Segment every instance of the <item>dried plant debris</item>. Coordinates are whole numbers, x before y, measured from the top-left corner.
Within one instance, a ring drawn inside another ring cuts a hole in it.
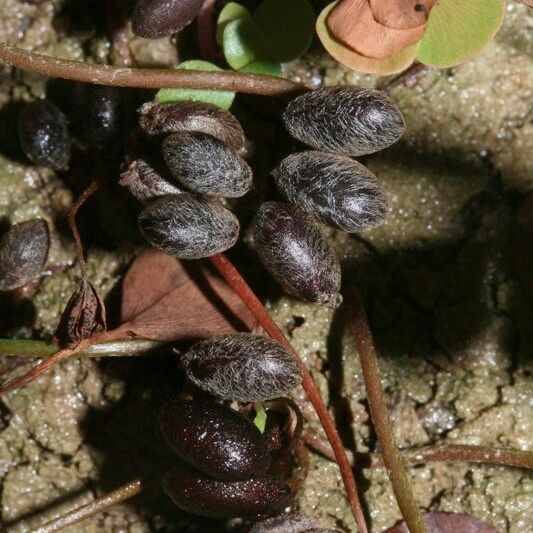
[[[182,363],[189,379],[202,389],[223,399],[244,402],[257,402],[273,399],[287,394],[301,383],[301,374],[294,357],[276,342],[265,337],[248,333],[240,333],[206,340],[196,344],[182,356]]]
[[[72,349],[76,348],[81,341],[103,332],[106,330],[106,312],[104,304],[93,284],[84,278],[80,282],[78,287],[70,299],[64,311],[55,334],[55,340],[61,348],[65,348]]]
[[[266,202],[261,205],[255,217],[253,232],[258,255],[266,268],[287,293],[311,302],[335,308],[340,304],[341,268],[337,255],[329,242],[314,225],[309,217],[291,205],[277,202]]]
[[[238,239],[240,226],[236,217],[218,201],[199,197],[186,193],[178,195],[170,195],[161,197],[151,202],[141,213],[138,218],[140,229],[150,244],[175,257],[185,259],[198,259],[208,257],[225,251],[233,246]]]
[[[180,183],[191,191],[200,194],[211,196],[232,198],[241,197],[251,189],[253,179],[252,170],[248,165],[237,153],[215,137],[201,133],[182,133],[170,135],[164,140],[162,150],[165,161],[172,174]]]
[[[378,225],[385,219],[388,209],[384,189],[373,174],[364,166],[350,158],[319,151],[306,151],[290,155],[282,161],[273,173],[279,190],[287,200],[321,222],[346,232],[357,232]]]
[[[266,473],[271,461],[262,435],[252,422],[242,414],[227,407],[206,401],[196,399],[192,401],[170,402],[163,407],[159,417],[161,431],[167,442],[183,461],[213,478],[225,481],[241,481]]]
[[[179,194],[185,192],[174,183],[175,180],[167,180],[157,167],[144,159],[137,159],[124,166],[121,173],[119,184],[127,188],[133,196],[143,203],[155,198],[162,196]]]
[[[226,144],[235,151],[239,151],[244,147],[245,139],[245,134],[238,120],[230,113],[214,105],[207,103],[188,101],[174,103],[160,104],[153,102],[148,102],[141,107],[140,112],[139,124],[144,131],[150,135],[156,135],[187,132],[194,133],[201,133],[213,136]]]
[[[13,225],[4,236],[0,244],[0,290],[5,291],[15,289],[35,280],[41,276],[44,267],[48,256],[50,241],[48,225],[43,219],[33,219]]]
[[[122,296],[121,317],[126,331],[145,338],[164,341],[197,340],[253,329],[256,321],[246,306],[229,286],[218,275],[201,263],[195,265],[193,269],[187,268],[183,262],[155,249],[149,249],[140,254],[135,260],[125,276],[122,287]]]
[[[58,170],[63,170],[67,168],[70,160],[71,140],[65,115],[53,104],[46,100],[36,100],[25,107],[19,115],[18,128],[19,140],[22,148],[28,158],[37,165]]]
[[[317,89],[297,97],[290,102],[283,115],[285,126],[291,135],[302,142],[316,149],[349,156],[358,156],[373,153],[388,147],[398,141],[405,131],[405,124],[401,112],[393,101],[381,91],[351,86],[337,86]]]

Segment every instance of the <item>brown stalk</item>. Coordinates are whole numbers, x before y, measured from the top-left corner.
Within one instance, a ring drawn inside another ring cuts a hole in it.
[[[343,445],[335,425],[327,408],[324,403],[319,390],[311,374],[296,351],[280,329],[275,323],[261,302],[231,262],[221,253],[210,258],[213,264],[225,280],[235,291],[254,315],[267,334],[291,352],[295,357],[302,372],[302,385],[318,416],[333,450],[340,470],[350,504],[360,532],[364,533],[368,531],[357,489],[356,482]]]
[[[141,479],[136,479],[105,495],[62,516],[34,529],[31,533],[54,533],[98,514],[137,495],[142,491],[144,484]]]
[[[533,470],[533,452],[519,450],[466,445],[438,445],[402,450],[401,454],[406,464],[410,466],[432,462],[463,462],[505,466]],[[303,440],[308,447],[335,462],[335,457],[328,441],[309,427],[303,435]],[[366,465],[372,468],[380,468],[384,467],[382,454],[373,454],[359,453],[354,455],[350,450],[345,450],[351,464]]]
[[[132,68],[116,67],[60,59],[27,51],[5,43],[0,43],[0,60],[18,68],[45,76],[79,81],[89,83],[111,86],[157,89],[164,87],[173,88],[187,88],[217,90],[227,90],[246,93],[275,96],[286,95],[311,89],[306,86],[283,78],[235,72],[208,72],[189,70]]]
[[[421,512],[416,503],[407,475],[403,459],[397,447],[393,429],[389,416],[386,403],[385,395],[380,378],[376,352],[360,293],[356,291],[354,296],[353,303],[354,336],[360,360],[370,413],[380,446],[384,464],[391,482],[394,494],[406,524],[411,533],[429,533]]]
[[[78,261],[83,278],[87,278],[86,267],[83,250],[83,246],[76,221],[76,216],[79,209],[87,200],[87,199],[99,189],[101,185],[98,180],[94,180],[79,196],[71,209],[69,215],[69,225],[73,235],[76,246]]]

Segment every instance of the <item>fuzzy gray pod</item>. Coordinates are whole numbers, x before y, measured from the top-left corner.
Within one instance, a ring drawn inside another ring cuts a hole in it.
[[[349,232],[357,232],[380,224],[386,218],[388,207],[384,190],[375,176],[365,167],[358,162],[347,157],[320,151],[306,151],[290,155],[284,159],[273,172],[279,191],[290,202],[318,220],[335,228]]]
[[[258,402],[273,399],[285,395],[301,383],[301,374],[294,357],[278,343],[265,337],[248,333],[241,333],[222,337],[217,337],[196,343],[182,358],[184,369],[189,379],[200,388],[223,399],[244,402]]]
[[[132,17],[132,29],[135,34],[145,38],[156,39],[167,36],[180,31],[194,20],[198,14],[203,4],[204,0],[137,0],[134,9]]]
[[[266,202],[261,205],[256,215],[253,230],[256,247],[259,257],[266,268],[286,292],[310,302],[336,308],[342,300],[340,293],[341,279],[341,267],[337,256],[328,239],[323,236],[308,216],[291,205],[277,202]]]
[[[357,156],[374,153],[387,147],[398,141],[405,131],[404,119],[396,104],[381,91],[351,86],[338,86],[317,89],[297,97],[290,102],[283,115],[285,126],[291,135],[302,142],[314,148],[349,156]]]
[[[168,136],[163,142],[162,151],[164,159],[173,176],[183,185],[191,191],[200,194],[218,197],[235,198],[243,196],[251,189],[253,182],[253,176],[251,168],[238,154],[221,141],[212,136],[200,133],[181,133]]]
[[[165,179],[161,173],[155,169],[153,165],[142,159],[136,159],[123,168],[120,176],[119,185],[127,187],[131,194],[141,202],[145,202],[157,197],[172,194],[179,194],[183,192],[177,186]]]
[[[47,260],[50,243],[48,225],[43,219],[36,218],[13,225],[7,232],[0,243],[0,291],[5,291],[15,289],[39,278]]]
[[[169,195],[160,197],[149,204],[140,214],[138,220],[140,228],[146,239],[155,247],[172,256],[183,259],[197,259],[209,257],[222,252],[232,247],[238,239],[240,226],[237,218],[217,201],[209,199],[198,197],[188,193],[183,193],[179,195]]]
[[[211,135],[223,142],[236,151],[242,150],[245,142],[245,134],[238,120],[230,113],[211,104],[197,102],[186,101],[174,103],[160,104],[153,102],[145,103],[140,109],[139,125],[148,135],[156,135],[186,132],[193,132]]]

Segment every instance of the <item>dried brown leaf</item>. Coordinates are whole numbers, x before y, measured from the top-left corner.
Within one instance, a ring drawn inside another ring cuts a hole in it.
[[[427,25],[427,17],[434,1],[430,0],[419,0],[416,4],[424,8],[420,11],[415,11],[415,4],[411,0],[393,1],[341,0],[333,9],[327,19],[327,25],[333,37],[356,52],[368,58],[383,59],[391,56],[418,42],[424,36]],[[408,16],[405,11],[410,11]]]
[[[74,349],[81,341],[103,332],[106,330],[106,313],[104,304],[92,283],[85,279],[82,279],[66,306],[55,334],[55,341],[62,348]]]
[[[255,327],[255,319],[240,299],[226,283],[206,265],[200,262],[183,262],[154,249],[149,249],[139,255],[130,268],[123,282],[121,317],[123,322],[121,328],[133,334],[154,340],[166,341],[195,340],[242,331],[246,331]]]
[[[455,513],[431,512],[424,515],[425,522],[430,533],[498,533],[495,528],[474,518],[467,515]],[[403,521],[385,531],[385,533],[409,533],[409,530]]]

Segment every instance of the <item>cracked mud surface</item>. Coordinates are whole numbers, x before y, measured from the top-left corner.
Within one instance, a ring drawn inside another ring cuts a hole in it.
[[[532,304],[515,273],[516,212],[533,183],[529,160],[533,147],[533,129],[529,106],[533,90],[530,28],[533,20],[526,8],[510,5],[503,30],[479,58],[461,67],[425,74],[414,88],[397,87],[392,93],[407,118],[407,134],[398,146],[367,158],[365,163],[385,184],[392,211],[386,223],[374,230],[351,236],[331,233],[343,262],[344,287],[358,285],[362,289],[380,357],[380,365],[399,444],[404,448],[443,443],[473,444],[533,450]],[[76,359],[64,362],[51,373],[0,401],[0,475],[1,523],[7,531],[22,532],[140,474],[153,475],[172,458],[159,438],[154,418],[159,403],[180,388],[182,379],[170,354],[132,361]],[[45,217],[54,230],[51,262],[62,270],[43,279],[31,301],[21,305],[2,299],[1,335],[49,339],[78,277],[72,244],[65,226],[65,215],[79,186],[28,164],[9,140],[9,129],[0,130],[0,220],[16,222],[35,216]],[[273,313],[309,365],[335,415],[346,445],[362,452],[378,449],[369,421],[360,369],[350,330],[348,302],[334,313],[284,297],[266,274],[256,268],[254,256],[244,245],[234,254],[268,302]],[[409,469],[417,501],[426,509],[467,513],[492,524],[501,532],[533,533],[533,477],[526,472],[502,467],[434,463]],[[192,520],[176,511],[155,485],[142,497],[68,530],[73,532],[220,531],[220,525],[209,521]],[[88,49],[52,25],[53,8],[66,2],[44,2],[36,6],[8,0],[0,10],[0,39],[66,57],[82,58]],[[335,464],[312,454],[310,474],[297,503],[303,512],[318,519],[326,526],[355,531]],[[103,293],[112,295],[135,246],[102,246],[102,239],[87,230],[89,272]],[[400,518],[384,469],[365,470],[359,475],[374,533],[381,532]],[[21,103],[44,93],[44,80],[0,70],[0,125],[8,126]],[[315,50],[290,70],[319,83],[374,84],[374,78],[349,73]],[[269,147],[276,138],[275,125],[253,113],[244,101],[238,112],[257,144],[252,150],[254,161],[267,169],[272,166]],[[256,198],[274,191],[266,173],[258,171]],[[298,391],[303,410],[314,416]],[[254,208],[243,205],[244,221]],[[95,225],[98,234],[106,220]]]

